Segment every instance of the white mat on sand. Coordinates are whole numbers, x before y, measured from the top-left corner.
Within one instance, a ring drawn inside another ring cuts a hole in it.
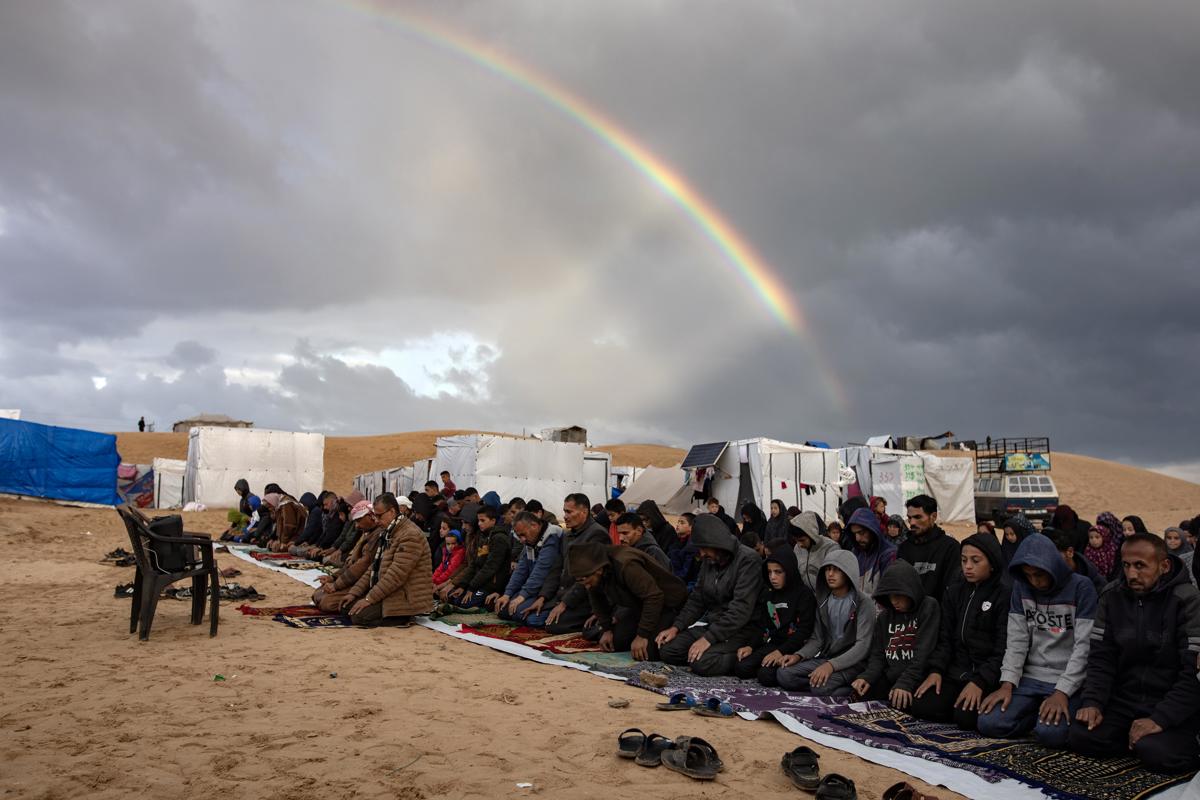
[[[869,746],[858,741],[817,731],[784,714],[771,713],[772,717],[788,730],[810,741],[857,756],[871,763],[891,768],[934,785],[941,785],[974,800],[1043,800],[1047,796],[1039,790],[1012,779],[991,783],[968,771],[944,764]],[[554,658],[531,647],[462,631],[459,626],[453,626],[426,618],[416,618],[416,623],[431,630],[539,663],[582,670],[605,678],[624,681],[622,677],[594,670],[585,665]],[[311,587],[318,585],[318,577],[325,574],[318,570],[291,570],[253,559],[245,551],[229,548],[229,553],[251,564],[287,575]],[[1194,800],[1200,797],[1200,774],[1189,784],[1169,788],[1152,795],[1153,800]],[[758,718],[755,714],[744,712],[739,715],[753,721]]]

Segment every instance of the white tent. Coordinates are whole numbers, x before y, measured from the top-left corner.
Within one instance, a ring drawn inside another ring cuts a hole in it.
[[[975,522],[975,499],[974,492],[975,482],[974,459],[966,457],[941,457],[921,452],[920,457],[924,466],[924,475],[931,495],[937,501],[939,509],[938,516],[940,522]]]
[[[182,507],[187,461],[182,460],[159,458],[154,458],[152,464],[154,476],[154,508],[163,509]]]
[[[244,428],[198,427],[190,429],[187,463],[184,485],[184,503],[197,502],[212,508],[236,507],[239,499],[232,486],[240,478],[246,478],[254,493],[261,494],[266,483],[275,483],[296,498],[306,491],[317,495],[323,490],[324,470],[324,436],[319,434]]]
[[[814,511],[824,519],[831,520],[836,518],[842,488],[841,465],[838,451],[762,438],[754,438],[728,442],[722,447],[707,446],[709,457],[701,459],[712,463],[692,463],[691,453],[684,463],[689,468],[715,466],[711,491],[728,513],[734,516],[745,502],[752,501],[768,514],[771,500],[779,499],[787,506],[796,506],[802,511]]]
[[[537,499],[552,509],[568,494],[583,491],[585,472],[585,453],[583,444],[543,441],[482,434],[439,437],[432,474],[436,476],[443,470],[448,471],[456,485],[462,488],[473,485],[481,493],[496,491],[504,502],[517,495],[525,499]],[[592,467],[602,494],[607,484],[607,460],[601,476],[599,464]]]
[[[881,497],[886,500],[889,515],[897,514],[904,516],[904,502],[917,495],[928,493],[924,464],[919,454],[912,451],[872,448],[870,462],[871,484],[867,492],[870,496]]]
[[[406,496],[414,489],[413,478],[413,467],[400,467],[386,471],[386,476],[385,480],[386,490],[391,492],[398,497]]]
[[[611,454],[599,451],[585,451],[584,456],[582,482],[581,491],[589,497],[592,505],[599,504],[604,505],[611,497]]]
[[[438,470],[434,468],[435,459],[431,458],[417,460],[412,466],[413,476],[413,486],[419,491],[423,490],[424,484],[430,480],[440,483],[438,476]]]
[[[686,475],[678,465],[667,468],[648,467],[639,470],[639,474],[619,498],[631,509],[648,500],[653,500],[664,513],[679,514],[692,510],[691,495],[692,490],[686,479]]]

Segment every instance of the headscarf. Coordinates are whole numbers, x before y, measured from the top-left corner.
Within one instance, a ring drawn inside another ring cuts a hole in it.
[[[1128,522],[1133,526],[1135,533],[1144,533],[1148,532],[1146,525],[1140,517],[1135,515],[1130,515],[1123,518],[1122,522]]]
[[[282,494],[277,492],[272,492],[264,495],[262,499],[268,505],[272,508],[278,507],[282,500]]]
[[[764,513],[757,505],[752,502],[748,502],[741,508],[741,516],[745,519],[749,519],[743,523],[742,531],[745,533],[754,532],[757,537],[761,539],[766,530],[767,523]]]
[[[908,527],[904,518],[897,514],[889,516],[887,523],[889,525],[894,525],[898,526],[900,532],[897,537],[893,538],[888,535],[886,525],[882,530],[885,539],[898,547],[902,543],[907,541],[910,532]]]
[[[1101,575],[1107,576],[1111,573],[1116,561],[1119,546],[1111,530],[1106,526],[1098,524],[1089,528],[1089,536],[1092,531],[1099,532],[1102,538],[1102,543],[1099,548],[1093,547],[1090,542],[1083,555],[1093,564]]]
[[[1125,539],[1122,523],[1112,512],[1107,511],[1101,513],[1097,519],[1097,526],[1109,531],[1118,550]]]
[[[1006,567],[1010,564],[1020,544],[1029,536],[1036,532],[1035,528],[1028,518],[1022,513],[1017,513],[1005,519],[1003,524],[1004,528],[1012,528],[1017,536],[1017,541],[1013,543],[1008,542],[1006,536],[1001,540],[1001,549]]]
[[[1169,553],[1173,555],[1180,556],[1194,551],[1194,546],[1188,540],[1186,533],[1181,527],[1175,526],[1171,526],[1164,531],[1163,538],[1166,539],[1166,534],[1173,531],[1179,535],[1181,543],[1178,549],[1172,550],[1168,549]]]

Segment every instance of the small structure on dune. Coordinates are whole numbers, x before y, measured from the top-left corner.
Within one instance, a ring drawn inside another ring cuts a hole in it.
[[[574,425],[567,427],[542,429],[540,438],[545,441],[571,443],[575,443],[587,445],[587,430],[580,426]]]
[[[252,421],[238,420],[222,414],[201,414],[191,418],[175,422],[172,428],[173,432],[186,432],[195,427],[251,428],[255,425]]]

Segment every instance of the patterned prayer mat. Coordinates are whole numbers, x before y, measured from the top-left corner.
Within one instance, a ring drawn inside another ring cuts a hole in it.
[[[296,617],[285,614],[277,614],[272,617],[273,621],[282,623],[290,627],[306,629],[325,628],[351,628],[355,627],[348,615],[330,614],[309,615]]]
[[[480,622],[476,624],[460,624],[460,628],[464,632],[521,644],[540,650],[558,654],[575,654],[587,652],[601,652],[597,643],[586,640],[580,633],[557,634],[549,634],[543,629],[520,626],[505,622],[487,623]]]
[[[312,604],[277,607],[255,607],[247,605],[238,606],[236,610],[240,611],[243,615],[271,617],[279,615],[285,615],[291,617],[314,617],[323,615],[319,608]]]

